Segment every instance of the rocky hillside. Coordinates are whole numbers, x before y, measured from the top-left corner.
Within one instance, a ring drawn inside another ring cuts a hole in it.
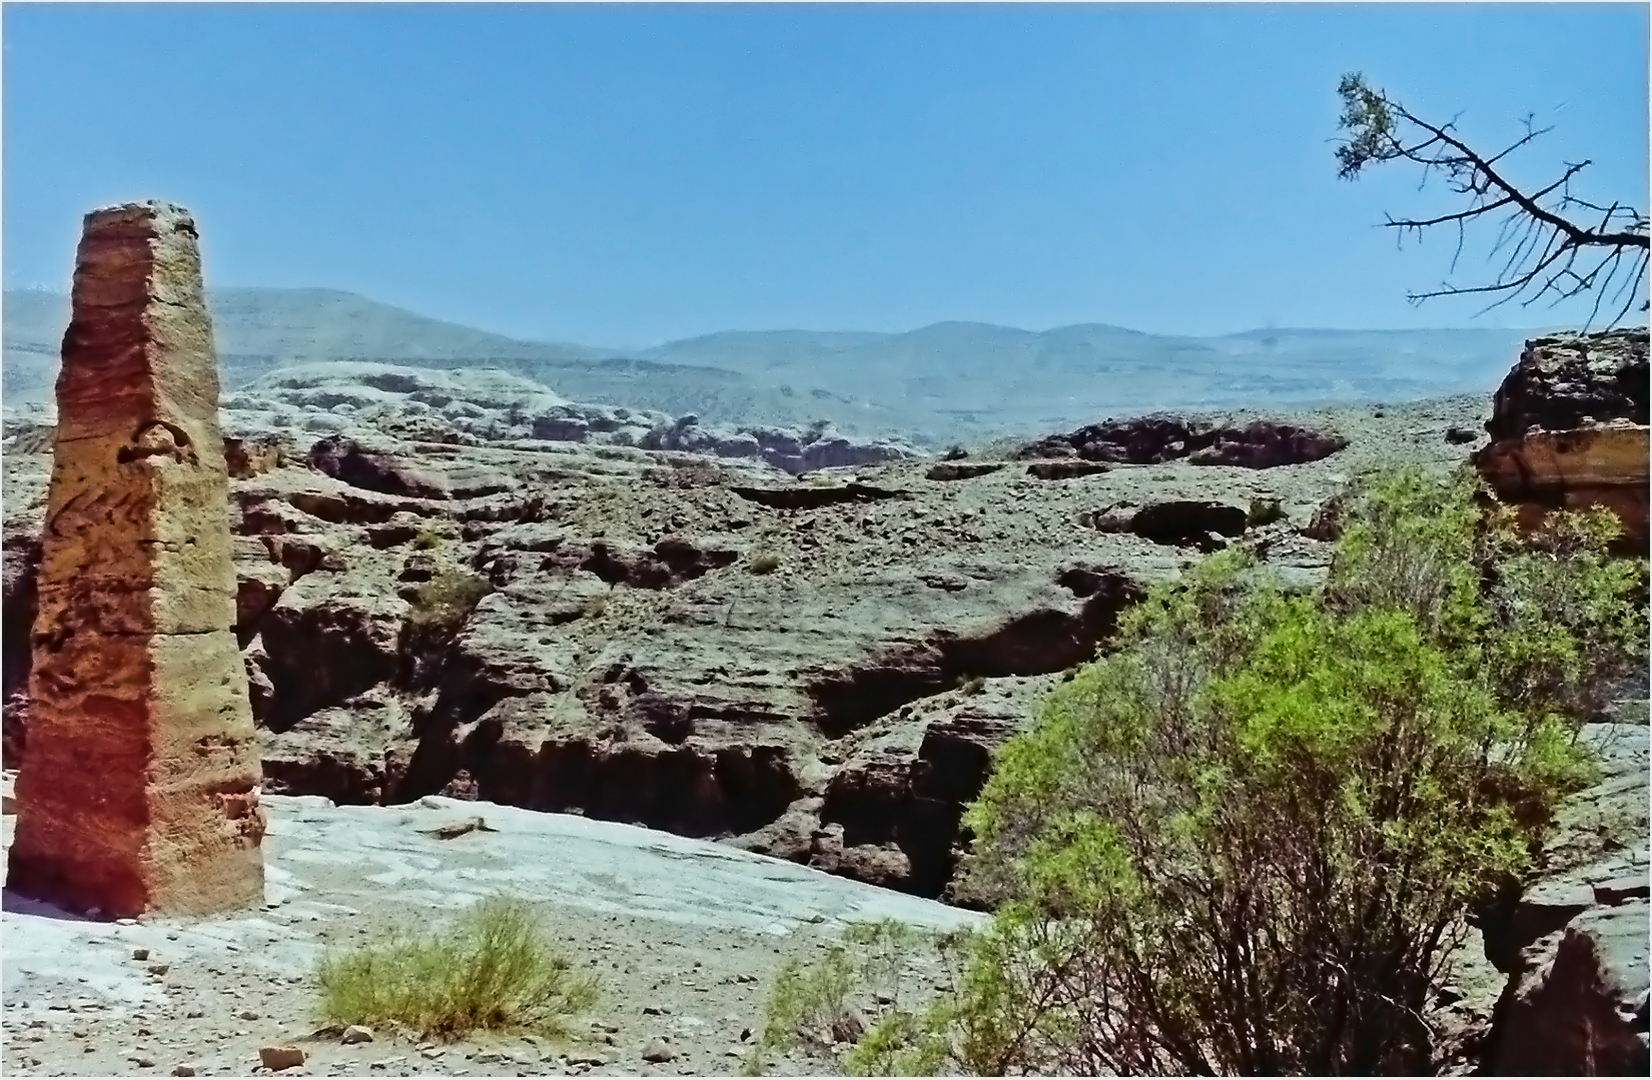
[[[434,792],[630,822],[730,843],[928,896],[951,895],[959,861],[958,811],[982,781],[989,751],[1030,715],[1038,692],[1092,652],[1142,586],[1243,535],[1260,540],[1281,569],[1308,581],[1324,562],[1324,545],[1299,534],[1321,502],[1361,468],[1398,458],[1446,467],[1467,455],[1484,403],[1464,398],[1391,410],[1341,409],[1281,421],[1242,417],[1121,423],[1108,430],[1130,451],[1111,455],[1091,428],[1028,451],[1034,457],[937,461],[822,434],[716,432],[640,410],[576,405],[509,375],[363,367],[276,373],[225,400],[240,578],[239,619],[271,789],[356,803],[405,802]],[[25,727],[30,568],[49,468],[49,416],[10,426],[5,460],[7,740],[15,746]],[[825,467],[794,479],[801,461]]]

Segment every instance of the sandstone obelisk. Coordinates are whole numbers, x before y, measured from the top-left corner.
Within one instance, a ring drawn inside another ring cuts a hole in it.
[[[244,669],[233,631],[235,585],[228,517],[228,482],[218,413],[219,377],[203,287],[197,230],[187,210],[159,202],[99,209],[86,216],[74,274],[71,322],[64,339],[57,389],[58,421],[33,635],[29,735],[16,789],[18,815],[6,887],[68,908],[116,917],[145,913],[206,914],[262,902],[264,815],[257,802],[260,767]]]

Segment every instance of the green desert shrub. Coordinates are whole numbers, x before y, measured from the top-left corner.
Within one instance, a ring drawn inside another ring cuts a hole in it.
[[[755,575],[765,575],[775,572],[780,567],[781,561],[780,557],[776,552],[765,550],[754,554],[749,563],[749,571]]]
[[[416,588],[410,601],[410,623],[418,629],[452,634],[463,626],[481,600],[494,590],[487,578],[462,570],[449,567],[438,571],[429,581],[422,583]]]
[[[1322,588],[1287,592],[1243,550],[1215,554],[1124,616],[1114,650],[1052,693],[1032,727],[1006,745],[981,796],[966,814],[984,884],[1001,899],[990,926],[972,939],[960,992],[909,1030],[882,1032],[881,1043],[911,1050],[937,1029],[956,1068],[986,1074],[1417,1074],[1430,1069],[1431,1033],[1422,1016],[1471,909],[1528,866],[1556,801],[1587,780],[1591,764],[1574,735],[1616,678],[1642,662],[1646,638],[1645,565],[1606,557],[1614,525],[1604,516],[1558,515],[1538,538],[1519,538],[1506,512],[1484,510],[1473,483],[1404,472],[1378,478],[1350,495],[1351,514]]]
[[[530,904],[502,895],[479,901],[446,930],[426,935],[395,931],[344,952],[326,955],[319,961],[317,975],[322,991],[321,1010],[327,1020],[344,1024],[403,1025],[431,1039],[454,1040],[478,1031],[525,1031],[553,1037],[567,1037],[567,1020],[595,1004],[598,994],[596,981],[581,974],[546,942]]]
[[[1258,496],[1251,499],[1247,514],[1247,526],[1253,528],[1265,526],[1284,520],[1286,516],[1281,500],[1272,497]]]
[[[418,550],[433,550],[441,546],[444,538],[442,532],[430,525],[424,525],[419,528],[412,541],[413,547]]]
[[[742,1065],[745,1075],[761,1075],[768,1054],[803,1047],[841,1058],[838,1063],[848,1075],[929,1075],[947,1061],[946,1024],[936,1018],[946,1014],[916,1011],[908,1006],[904,993],[913,962],[921,949],[932,944],[946,950],[952,938],[934,938],[892,918],[852,923],[819,959],[808,962],[795,958],[784,964],[765,1003],[759,1039]],[[874,996],[885,1006],[882,1015],[868,1028],[855,1005],[856,1000]]]

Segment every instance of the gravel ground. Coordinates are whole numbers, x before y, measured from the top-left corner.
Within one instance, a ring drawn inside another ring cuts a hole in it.
[[[265,909],[225,918],[187,922],[162,919],[117,923],[84,921],[7,893],[4,915],[4,1071],[19,1075],[174,1075],[181,1065],[201,1076],[259,1073],[261,1047],[297,1046],[307,1061],[281,1075],[676,1075],[736,1073],[777,968],[790,956],[815,954],[851,921],[891,917],[936,930],[974,923],[977,915],[728,848],[623,825],[439,798],[399,807],[333,807],[323,799],[270,797]],[[350,1045],[321,1026],[312,964],[324,949],[359,942],[387,925],[434,922],[486,895],[503,889],[540,905],[552,940],[601,982],[602,1000],[575,1024],[576,1040],[560,1044],[534,1038],[486,1037],[436,1047],[395,1031],[375,1031],[371,1041]],[[830,1072],[830,1062],[797,1057],[771,1063],[778,1073]],[[426,831],[477,816],[490,828],[443,840]],[[9,846],[15,819],[7,810],[4,836]],[[671,1059],[645,1061],[650,1046]],[[932,985],[938,970],[914,972]]]

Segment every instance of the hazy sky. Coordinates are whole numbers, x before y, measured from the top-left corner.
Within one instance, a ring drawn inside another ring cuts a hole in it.
[[[1218,333],[1265,325],[1355,327],[1555,325],[1569,312],[1502,310],[1473,323],[1471,300],[1408,306],[1404,292],[1439,281],[1453,248],[1445,235],[1398,252],[1381,214],[1429,208],[1413,173],[1391,166],[1355,184],[1338,181],[1332,156],[1338,75],[1357,68],[1431,118],[1460,113],[1461,131],[1485,148],[1513,138],[1526,113],[1558,129],[1512,163],[1511,173],[1537,184],[1564,159],[1593,158],[1584,191],[1645,206],[1648,186],[1648,5],[730,5],[7,5],[3,17],[3,266],[5,286],[66,288],[82,213],[127,198],[166,197],[192,208],[202,228],[209,285],[334,286],[436,316],[521,336],[634,346],[721,329],[907,329],[949,318],[1038,328],[1099,321],[1159,332]],[[1477,247],[1464,271],[1488,270]]]

